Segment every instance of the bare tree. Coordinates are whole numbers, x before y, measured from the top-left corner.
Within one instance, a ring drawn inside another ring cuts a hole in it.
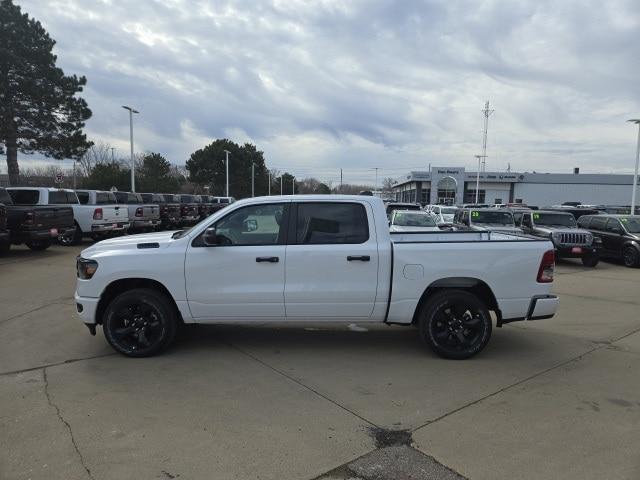
[[[396,180],[390,177],[388,177],[383,179],[382,184],[382,191],[386,193],[390,193],[391,192],[393,187],[397,182]]]

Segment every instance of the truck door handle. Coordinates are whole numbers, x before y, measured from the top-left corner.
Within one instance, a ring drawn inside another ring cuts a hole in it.
[[[278,263],[279,261],[279,257],[256,257],[256,262],[261,263],[261,262]]]
[[[370,256],[366,255],[354,256],[349,255],[351,256],[347,256],[347,261],[361,261],[366,262],[370,261]]]

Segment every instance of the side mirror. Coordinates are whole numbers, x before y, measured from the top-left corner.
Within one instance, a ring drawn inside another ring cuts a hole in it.
[[[216,228],[214,227],[210,227],[205,230],[205,231],[202,238],[204,245],[209,247],[211,246],[215,246],[217,245],[217,241]]]

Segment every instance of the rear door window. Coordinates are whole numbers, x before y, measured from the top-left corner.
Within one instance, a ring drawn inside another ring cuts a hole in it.
[[[605,226],[607,219],[607,217],[601,217],[597,216],[592,218],[592,220],[590,224],[590,228],[596,230],[600,231],[604,231],[605,230]]]
[[[352,203],[334,203],[330,202],[306,203],[297,204],[296,244],[358,244],[365,243],[369,238],[369,229],[366,209],[362,204]]]
[[[62,190],[50,190],[49,193],[49,205],[68,204],[77,204],[78,202],[77,198],[74,192],[69,192]]]
[[[38,204],[39,198],[39,190],[24,190],[9,190],[9,193],[12,199],[14,204],[21,205],[34,205]]]
[[[114,204],[118,203],[116,198],[114,194],[110,192],[96,192],[96,205]]]
[[[76,194],[80,203],[80,204],[85,205],[89,204],[89,193],[87,192],[77,191]]]

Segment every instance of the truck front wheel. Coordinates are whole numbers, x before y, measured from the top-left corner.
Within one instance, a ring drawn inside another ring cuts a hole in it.
[[[51,246],[51,241],[49,240],[31,240],[33,241],[29,241],[25,242],[28,248],[34,251],[41,251],[45,250]]]
[[[159,353],[171,344],[175,337],[178,319],[174,307],[166,296],[159,292],[151,289],[141,288],[127,291],[114,298],[105,309],[103,320],[103,331],[108,342],[118,352],[129,357],[147,357]]]
[[[484,303],[476,296],[466,291],[452,289],[441,291],[433,295],[423,306],[419,315],[419,333],[422,339],[436,354],[449,359],[467,359],[479,353],[486,345],[491,337],[492,329],[492,321],[488,310]]]

